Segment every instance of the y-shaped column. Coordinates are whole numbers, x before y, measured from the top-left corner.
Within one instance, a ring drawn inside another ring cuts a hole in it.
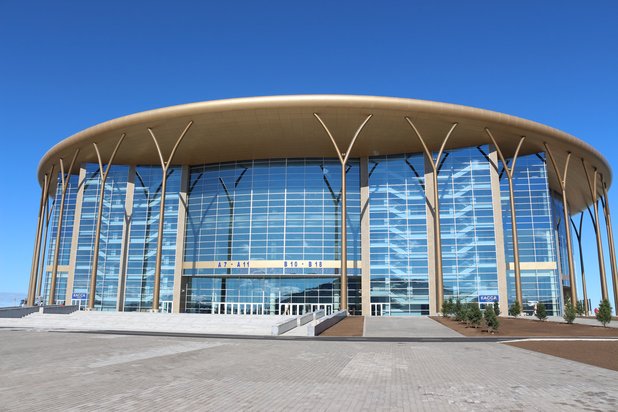
[[[523,301],[522,298],[521,275],[518,240],[518,234],[516,218],[516,213],[514,197],[513,176],[516,163],[522,145],[525,140],[525,136],[521,136],[512,160],[510,168],[501,150],[491,132],[487,127],[485,130],[493,144],[503,165],[503,167],[507,177],[509,189],[510,212],[511,222],[511,229],[513,248],[515,283],[516,299],[521,305]]]
[[[603,180],[603,176],[601,174],[601,182],[603,194],[602,199],[604,208],[604,212],[606,227],[609,251],[613,285],[615,307],[615,310],[618,315],[618,271],[616,259],[612,225],[611,222],[611,218],[607,185]]]
[[[152,311],[155,312],[159,310],[160,281],[162,254],[162,242],[164,223],[165,202],[167,178],[167,172],[177,150],[182,140],[193,123],[193,121],[189,121],[189,122],[177,140],[167,160],[165,162],[162,152],[152,128],[147,128],[155,144],[162,168],[162,178],[160,208],[156,256],[154,285]]]
[[[65,174],[63,157],[59,159],[61,172],[61,199],[58,218],[55,246],[49,293],[49,299],[48,304],[53,305],[55,301],[56,282],[60,247],[62,229],[64,213],[64,208],[66,193],[69,186],[69,179],[76,159],[79,153],[80,149],[76,149],[73,157],[68,169]]]
[[[425,141],[416,127],[409,117],[404,118],[410,125],[414,131],[422,146],[427,160],[432,168],[433,192],[433,215],[434,229],[435,273],[436,295],[436,310],[441,311],[443,300],[443,278],[442,259],[440,214],[438,189],[438,174],[442,156],[446,145],[451,135],[458,123],[453,123],[450,129],[443,140],[437,156],[434,161],[433,156],[428,147]]]
[[[554,157],[548,144],[544,143],[546,152],[549,157],[561,189],[563,208],[563,217],[567,245],[567,255],[569,271],[570,292],[571,302],[576,305],[577,299],[574,264],[573,258],[571,234],[569,224],[570,218],[566,190],[568,169],[571,156],[571,152],[567,152],[567,155],[563,172],[560,171]]]
[[[606,279],[605,265],[604,261],[602,241],[599,223],[598,203],[597,194],[597,180],[598,172],[596,168],[593,168],[593,175],[591,179],[585,160],[582,158],[581,160],[586,176],[594,212],[594,216],[590,213],[594,228],[596,237],[598,261],[599,263],[599,270],[601,286],[602,299],[608,299],[608,295]]]
[[[572,217],[570,220],[576,235],[578,243],[579,256],[581,269],[582,286],[582,290],[584,303],[584,311],[587,316],[589,312],[589,308],[587,294],[587,288],[585,276],[585,267],[583,255],[582,234],[584,214],[583,210],[580,214],[579,224],[577,227]],[[576,302],[572,302],[573,305],[576,305]]]
[[[44,180],[41,197],[37,226],[37,232],[35,238],[35,242],[30,279],[28,294],[27,299],[27,304],[30,306],[34,305],[37,285],[37,277],[40,260],[41,238],[44,225],[45,216],[47,215],[47,206],[49,190],[55,165],[52,165],[50,171],[44,175]]]
[[[341,164],[341,178],[342,182],[341,203],[341,220],[340,224],[341,242],[341,297],[340,310],[347,310],[348,306],[347,258],[347,233],[346,216],[347,212],[346,207],[347,203],[346,188],[346,168],[348,159],[355,142],[360,133],[367,123],[372,118],[372,114],[368,115],[367,117],[359,127],[350,143],[346,152],[341,152],[333,136],[328,128],[318,114],[313,114],[320,123],[328,135],[336,151]]]
[[[96,284],[98,266],[100,235],[102,216],[105,187],[106,180],[114,159],[119,147],[127,134],[123,133],[117,143],[104,170],[104,168],[99,149],[97,144],[93,143],[94,148],[96,153],[99,165],[99,197],[96,227],[94,241],[93,260],[89,291],[88,303],[87,310],[93,310],[95,302]]]

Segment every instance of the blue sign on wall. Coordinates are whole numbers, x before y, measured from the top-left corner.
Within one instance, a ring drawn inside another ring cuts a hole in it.
[[[497,295],[479,295],[479,303],[488,303],[495,302],[499,301],[499,296]]]
[[[80,300],[87,299],[88,294],[86,293],[73,293],[72,295],[72,299]]]

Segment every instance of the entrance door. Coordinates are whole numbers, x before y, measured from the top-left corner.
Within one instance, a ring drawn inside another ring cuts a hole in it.
[[[333,310],[333,305],[331,304],[312,304],[311,307],[311,311],[314,312],[320,310],[324,310],[326,316],[332,314]]]
[[[309,305],[305,304],[291,303],[287,303],[283,304],[280,304],[280,315],[286,315],[297,316],[302,315],[308,312]]]
[[[161,300],[160,305],[161,312],[166,313],[172,313],[172,301],[162,301]]]
[[[371,316],[390,316],[390,304],[388,303],[371,303]]]

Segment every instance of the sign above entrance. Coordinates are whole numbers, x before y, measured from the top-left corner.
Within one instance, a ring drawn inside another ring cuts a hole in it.
[[[213,261],[191,262],[183,262],[183,269],[242,269],[250,268],[254,269],[261,268],[305,268],[310,269],[333,268],[340,268],[341,264],[340,260],[232,260],[228,261]],[[349,268],[361,268],[361,261],[348,261]]]
[[[479,295],[479,303],[489,303],[498,302],[499,300],[499,296],[497,295]]]
[[[87,299],[88,295],[88,293],[72,293],[72,299],[78,300]]]

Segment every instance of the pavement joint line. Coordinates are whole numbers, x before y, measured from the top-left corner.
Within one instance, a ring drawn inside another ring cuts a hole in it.
[[[289,336],[214,334],[174,332],[137,331],[115,330],[88,330],[50,329],[22,328],[18,329],[14,328],[0,328],[0,330],[22,331],[26,330],[56,333],[95,334],[138,336],[152,336],[209,339],[255,340],[296,341],[373,342],[447,343],[493,343],[539,340],[552,341],[565,341],[572,339],[590,341],[618,341],[618,338],[596,337],[580,337],[576,338],[568,337],[528,337],[524,336],[508,337],[504,336],[482,337],[393,337],[377,337],[345,336],[341,337],[333,336]]]
[[[610,342],[614,341],[618,341],[618,337],[614,338],[601,337],[597,338],[585,337],[563,338],[556,337],[556,338],[549,337],[543,338],[539,338],[533,337],[531,338],[526,338],[511,340],[509,342],[523,342],[546,341],[610,341]]]

